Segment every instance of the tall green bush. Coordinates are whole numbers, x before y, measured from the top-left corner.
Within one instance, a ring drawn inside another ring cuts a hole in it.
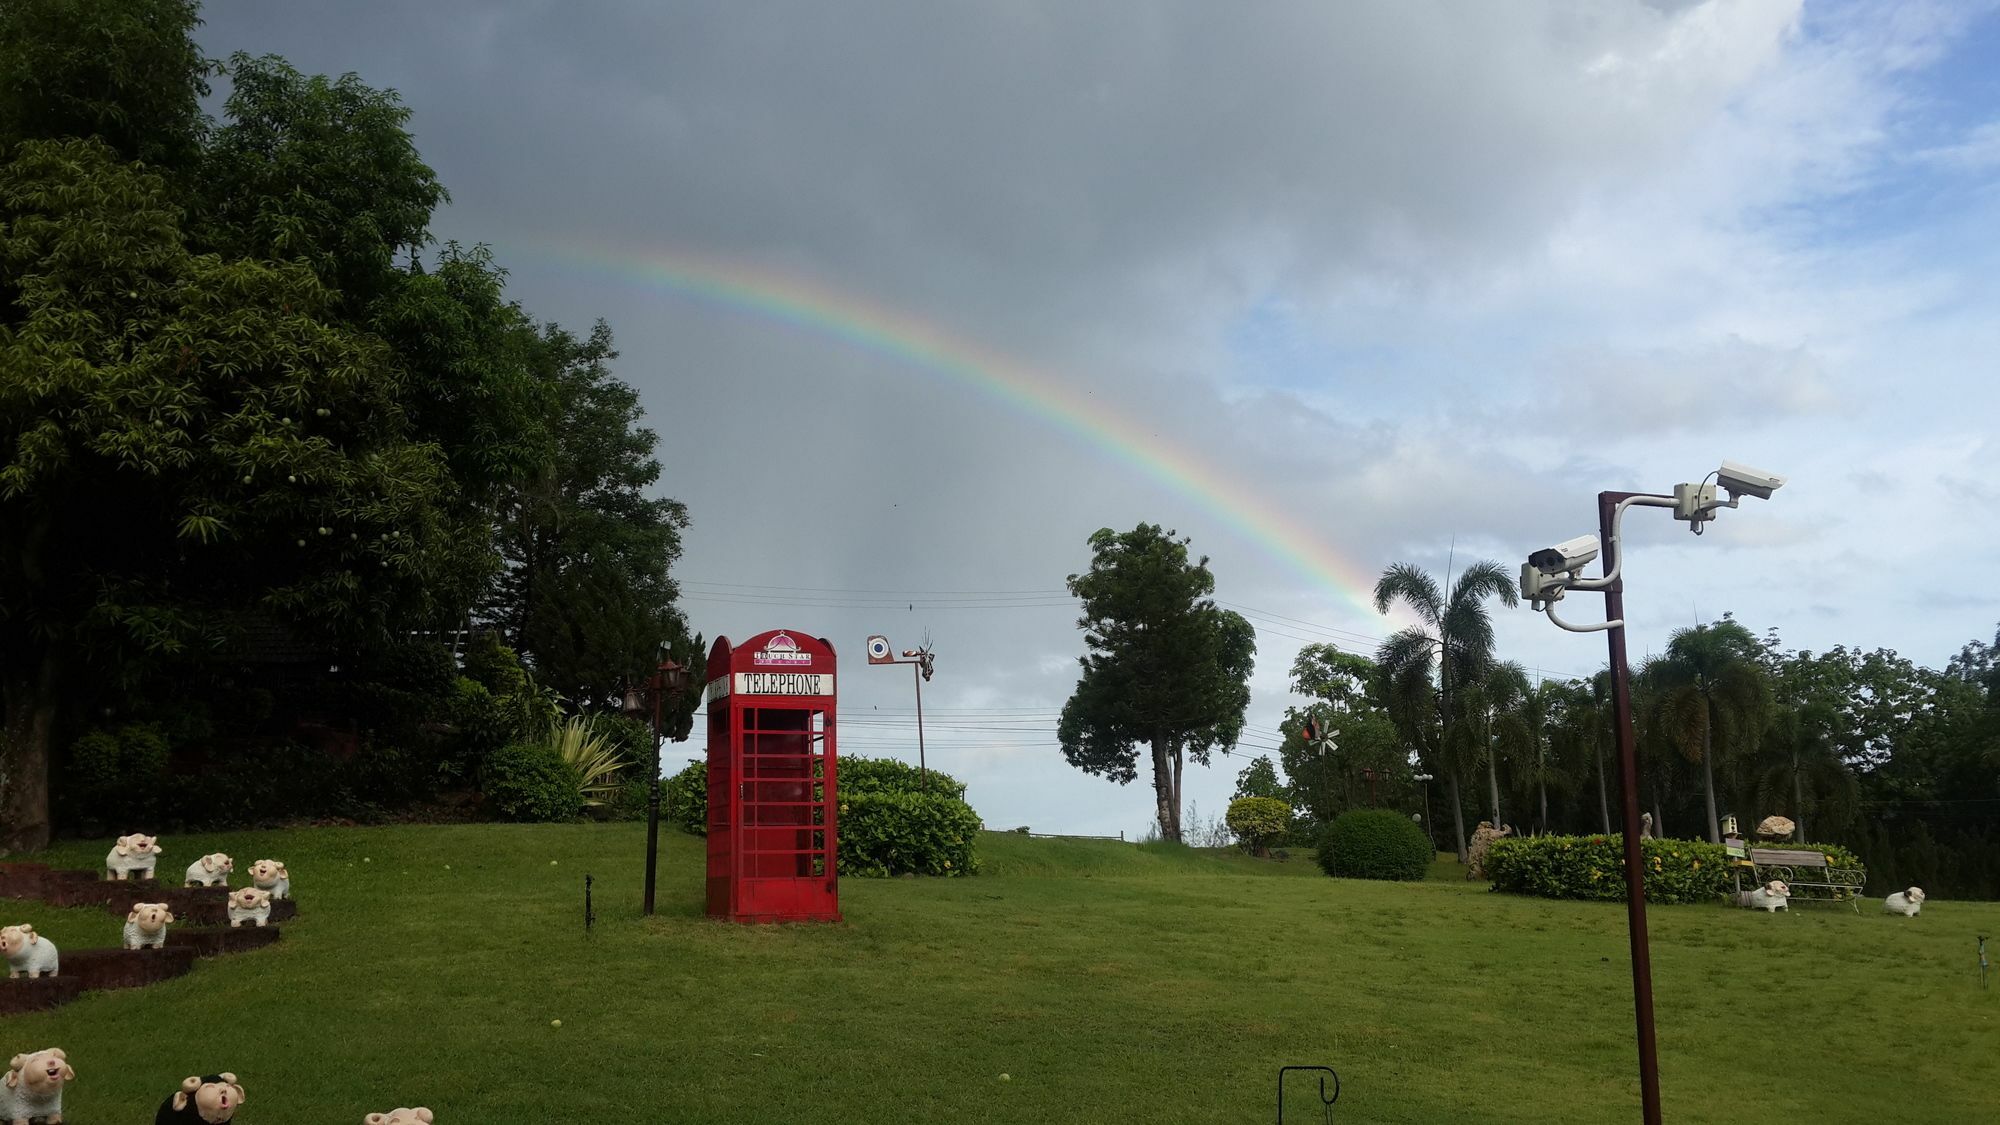
[[[939,876],[971,875],[978,871],[973,846],[981,821],[964,800],[937,792],[926,793],[879,789],[841,795],[838,828],[838,872],[845,876],[884,877],[908,873]]]
[[[696,835],[707,835],[707,801],[708,771],[706,761],[696,761],[664,781],[662,796],[662,817],[677,825],[685,832]]]
[[[155,823],[162,810],[170,754],[168,742],[158,724],[131,723],[110,729],[94,729],[75,741],[68,750],[66,782],[56,790],[60,797],[59,819],[98,834],[111,827],[122,834]]]
[[[1318,865],[1330,876],[1354,878],[1413,881],[1424,879],[1435,856],[1431,842],[1420,827],[1403,814],[1387,809],[1357,809],[1341,814],[1322,833],[1317,850]]]
[[[580,782],[574,770],[547,746],[514,743],[504,747],[493,755],[487,765],[484,793],[493,810],[504,819],[519,821],[557,821],[573,819],[582,813],[583,803]]]

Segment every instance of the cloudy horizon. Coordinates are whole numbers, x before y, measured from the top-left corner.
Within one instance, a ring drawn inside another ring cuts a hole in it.
[[[1258,625],[1258,657],[1244,746],[1185,783],[1203,813],[1219,812],[1248,758],[1276,749],[1292,654],[1311,641],[1367,653],[1394,625],[1366,609],[1367,585],[1388,563],[1516,565],[1529,551],[1593,529],[1599,489],[1666,490],[1734,458],[1790,477],[1776,497],[1723,512],[1700,539],[1657,512],[1631,516],[1627,599],[1634,657],[1723,612],[1796,648],[1887,647],[1934,667],[2000,622],[2000,594],[1963,576],[2000,547],[2000,391],[1986,369],[2000,348],[1994,220],[2000,217],[2000,15],[1992,4],[1622,2],[1305,4],[853,4],[207,3],[198,39],[210,54],[263,53],[400,92],[419,148],[453,195],[432,227],[438,239],[490,243],[529,313],[576,329],[605,318],[659,438],[664,490],[691,510],[679,576],[691,625],[711,639],[785,627],[831,638],[842,654],[842,750],[916,759],[909,673],[865,666],[863,638],[935,642],[938,672],[924,694],[928,761],[960,777],[989,826],[1141,834],[1153,815],[1147,779],[1122,788],[1067,767],[1053,736],[1083,646],[1063,578],[1088,566],[1090,533],[1149,521],[1179,530],[1212,562],[1219,600]],[[1563,634],[1529,611],[1494,608],[1501,652],[1546,676],[1585,676],[1605,661],[1601,638]]]

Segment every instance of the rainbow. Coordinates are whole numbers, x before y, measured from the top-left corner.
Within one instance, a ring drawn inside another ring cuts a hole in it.
[[[1217,521],[1312,582],[1332,590],[1370,622],[1379,622],[1371,600],[1376,575],[1340,554],[1298,520],[1187,449],[1167,445],[1093,396],[1078,394],[1068,383],[898,310],[794,276],[681,251],[632,253],[543,244],[525,247],[550,264],[593,274],[607,274],[666,293],[774,322],[939,375],[1062,430],[1194,502]]]

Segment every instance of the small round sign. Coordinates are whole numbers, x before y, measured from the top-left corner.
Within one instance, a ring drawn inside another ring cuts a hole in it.
[[[889,643],[885,637],[878,636],[869,638],[868,645],[868,654],[871,659],[880,660],[886,658],[890,655],[890,648]]]

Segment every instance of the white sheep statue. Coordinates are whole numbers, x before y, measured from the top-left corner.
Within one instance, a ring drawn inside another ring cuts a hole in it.
[[[228,877],[233,871],[233,860],[228,855],[218,852],[199,858],[186,869],[184,885],[189,887],[198,886],[227,886]]]
[[[127,917],[123,931],[124,947],[129,950],[136,950],[143,947],[162,948],[166,934],[166,927],[176,920],[167,903],[134,903]]]
[[[253,885],[259,889],[270,891],[274,900],[281,900],[290,898],[289,874],[284,863],[273,859],[261,859],[254,862],[249,869]]]
[[[1772,880],[1742,895],[1742,904],[1754,909],[1762,909],[1774,914],[1780,910],[1788,910],[1788,903],[1790,892],[1788,884],[1781,880]]]
[[[0,929],[0,956],[4,956],[9,968],[8,978],[27,977],[31,979],[43,976],[56,977],[59,972],[59,952],[54,943],[36,933],[32,925],[24,924]]]
[[[1919,914],[1926,897],[1921,888],[1911,887],[1906,890],[1894,893],[1886,897],[1884,904],[1885,912],[1902,914],[1907,917],[1913,917]]]
[[[364,1119],[363,1125],[432,1125],[434,1118],[432,1111],[423,1107],[414,1108],[398,1108],[387,1113],[369,1113]]]
[[[271,892],[252,887],[245,887],[231,893],[228,903],[227,912],[230,927],[237,928],[249,921],[259,928],[267,925],[271,910]]]
[[[106,879],[120,881],[135,877],[150,879],[154,877],[158,856],[164,852],[156,837],[141,834],[118,837],[105,862]]]
[[[49,1048],[42,1051],[13,1055],[4,1077],[0,1079],[0,1121],[12,1125],[28,1125],[31,1118],[43,1118],[50,1125],[62,1125],[62,1094],[65,1084],[77,1077],[62,1048]]]

